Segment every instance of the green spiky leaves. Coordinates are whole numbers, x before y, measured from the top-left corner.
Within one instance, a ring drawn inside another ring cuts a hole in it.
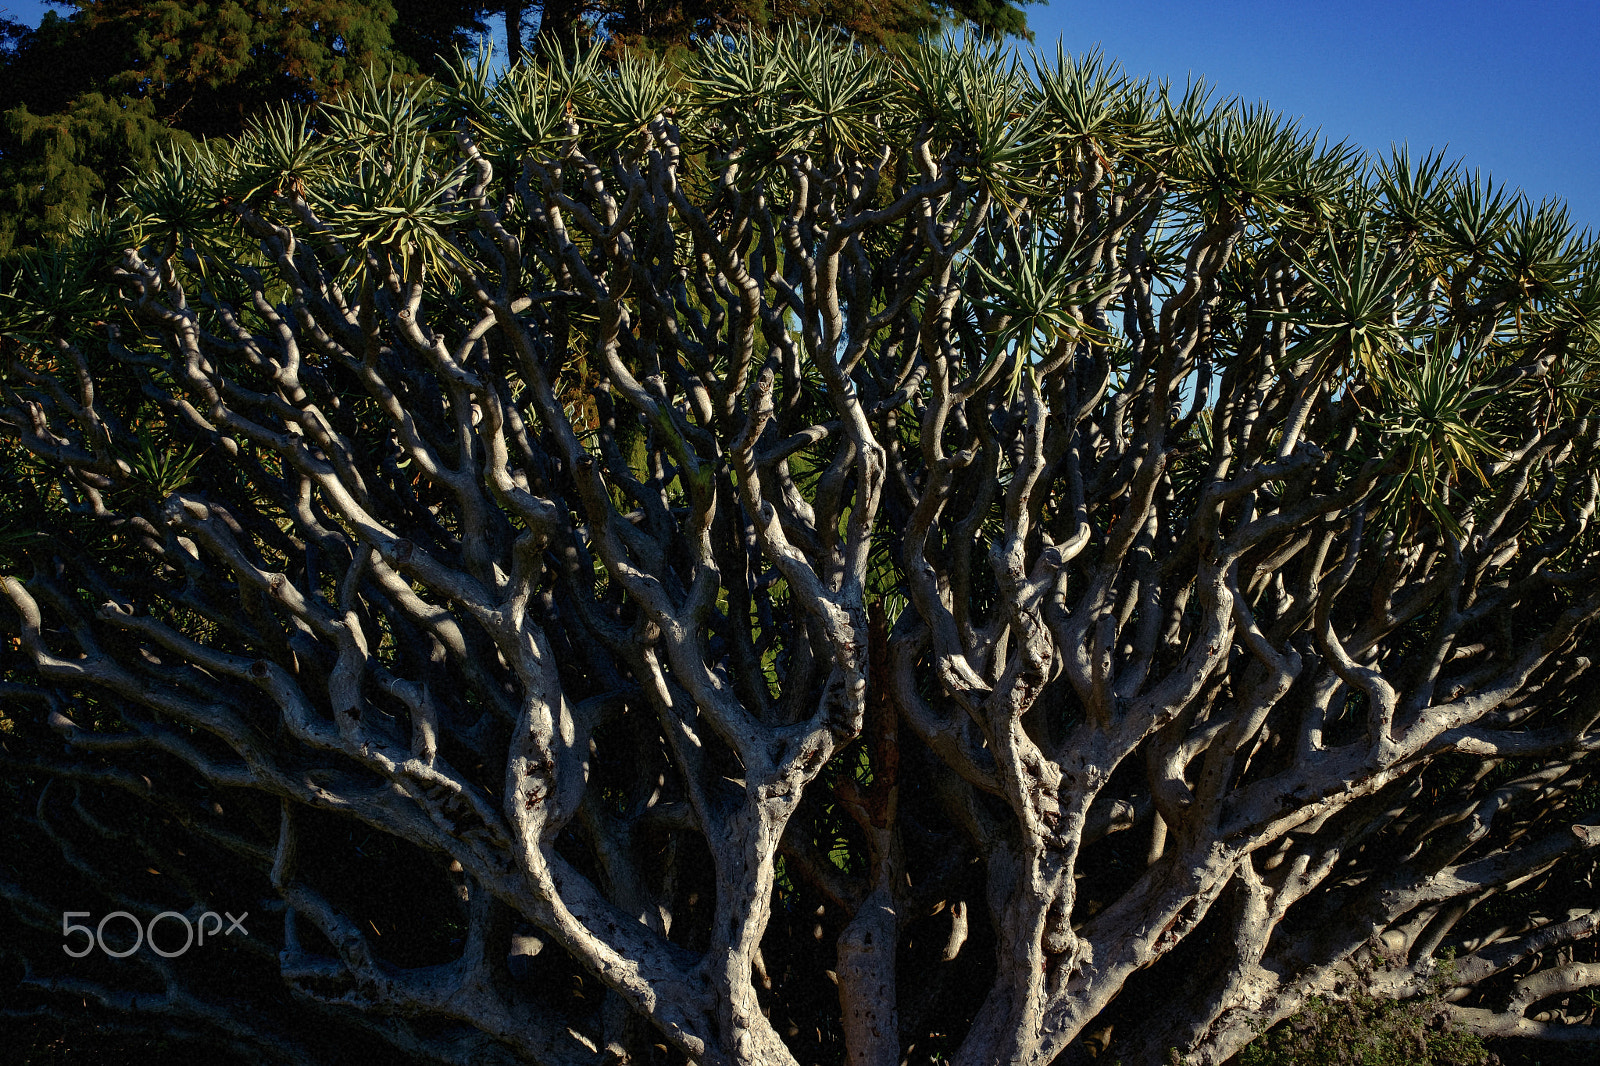
[[[1387,513],[1411,520],[1418,509],[1427,512],[1442,527],[1460,536],[1462,524],[1449,507],[1450,495],[1466,473],[1486,485],[1485,464],[1505,457],[1480,417],[1483,409],[1495,400],[1494,391],[1476,381],[1474,360],[1448,348],[1429,347],[1391,368],[1380,385],[1381,409],[1375,422],[1384,448],[1400,455],[1401,470],[1391,481],[1383,501]]]
[[[57,336],[75,336],[95,327],[113,312],[114,296],[102,275],[103,249],[83,238],[56,248],[31,250],[0,266],[0,336],[45,345]]]
[[[412,278],[414,265],[436,275],[443,273],[460,253],[450,239],[450,230],[471,215],[471,206],[454,197],[463,176],[458,170],[442,174],[424,138],[419,136],[386,142],[381,149],[364,153],[342,180],[327,183],[312,191],[313,199],[329,221],[334,234],[350,250],[353,264],[369,253],[381,267],[393,261],[403,278]]]
[[[1305,336],[1291,351],[1293,358],[1316,357],[1330,370],[1357,367],[1380,379],[1403,337],[1399,322],[1412,303],[1409,260],[1372,238],[1364,223],[1344,241],[1328,232],[1319,262],[1300,265],[1305,282],[1316,296],[1304,309],[1266,314],[1295,322]]]
[[[1008,395],[1015,397],[1024,375],[1033,364],[1034,356],[1055,343],[1057,338],[1102,334],[1084,322],[1073,309],[1103,294],[1091,286],[1072,247],[1055,247],[1043,238],[1028,242],[1014,259],[992,270],[976,260],[973,265],[984,280],[989,294],[978,303],[1004,324],[991,333],[988,362],[980,380],[1009,363]]]
[[[174,443],[170,435],[144,427],[140,428],[134,441],[126,443],[119,450],[121,458],[129,472],[119,487],[120,492],[136,499],[159,503],[191,481],[196,470],[206,457],[204,451],[193,445],[180,446]]]

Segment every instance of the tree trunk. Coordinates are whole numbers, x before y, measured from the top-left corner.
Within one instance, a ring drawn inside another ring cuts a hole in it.
[[[523,17],[525,5],[522,0],[505,0],[504,15],[504,24],[506,36],[509,62],[514,66],[524,59],[525,51]]]

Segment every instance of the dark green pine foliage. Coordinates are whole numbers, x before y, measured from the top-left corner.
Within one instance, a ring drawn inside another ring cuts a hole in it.
[[[128,35],[109,22],[91,23],[84,12],[75,10],[68,15],[46,10],[36,28],[15,24],[0,52],[0,112],[24,105],[37,114],[61,111],[79,94],[106,86],[114,76],[133,65],[136,56]]]
[[[86,31],[92,34],[108,27],[129,44],[131,62],[108,78],[108,86],[139,99],[153,99],[163,120],[197,135],[214,136],[238,132],[247,117],[263,105],[278,101],[310,101],[342,90],[370,66],[390,64],[396,11],[389,0],[108,0],[77,0]]]
[[[37,116],[21,105],[0,117],[0,227],[0,257],[17,248],[55,243],[66,236],[72,220],[91,206],[117,194],[117,175],[153,164],[160,150],[192,142],[190,135],[167,127],[158,119],[150,99],[108,98],[100,92],[88,92],[73,100],[63,111]]]
[[[70,220],[107,197],[116,198],[125,171],[146,166],[160,153],[200,138],[237,133],[247,116],[273,102],[308,102],[341,92],[367,69],[432,72],[437,56],[471,44],[472,34],[483,30],[474,4],[419,0],[82,0],[68,17],[49,11],[34,30],[9,22],[0,24],[0,257],[22,247],[53,243],[64,235]]]
[[[1036,0],[780,0],[557,0],[545,0],[532,20],[539,35],[561,42],[595,29],[605,36],[659,48],[682,45],[697,37],[797,23],[837,28],[862,40],[888,46],[908,44],[946,27],[960,27],[993,38],[1012,36],[1031,38],[1024,7]]]
[[[150,161],[152,144],[171,138],[149,105],[127,108],[94,90],[131,62],[132,52],[110,27],[89,28],[79,12],[68,18],[49,10],[36,28],[0,19],[0,258],[19,248],[51,242],[64,234],[66,221],[117,190],[117,178],[127,166]]]
[[[444,58],[454,55],[457,51],[472,52],[480,36],[489,32],[489,27],[484,20],[485,8],[474,0],[389,0],[395,12],[395,20],[389,28],[394,52],[425,74],[438,75],[444,71]]]

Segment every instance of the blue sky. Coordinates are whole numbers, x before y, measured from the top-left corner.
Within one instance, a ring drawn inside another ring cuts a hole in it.
[[[1568,201],[1576,224],[1600,231],[1600,4],[1593,0],[1321,0],[1188,0],[1123,0],[1116,2],[1059,1],[1027,10],[1040,44],[1061,37],[1073,52],[1100,44],[1132,74],[1151,74],[1181,83],[1192,73],[1203,76],[1225,94],[1266,102],[1336,140],[1348,139],[1372,152],[1407,141],[1415,151],[1448,146],[1449,153],[1538,199],[1558,196]]]
[[[1190,74],[1203,76],[1223,93],[1266,102],[1337,139],[1348,139],[1371,151],[1385,151],[1391,143],[1408,142],[1416,150],[1448,146],[1450,153],[1537,198],[1558,196],[1569,201],[1576,224],[1600,229],[1600,4],[1593,0],[1321,0],[1057,0],[1028,10],[1040,45],[1052,47],[1058,35],[1073,52],[1099,45],[1131,73],[1185,81]],[[47,7],[39,0],[0,0],[0,12],[33,24]]]

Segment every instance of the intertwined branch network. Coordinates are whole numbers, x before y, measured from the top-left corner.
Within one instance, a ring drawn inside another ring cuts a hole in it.
[[[682,63],[550,54],[494,77],[486,59],[458,61],[453,82],[372,83],[347,100],[261,117],[243,138],[176,155],[64,247],[18,261],[0,306],[6,510],[3,750],[10,847],[0,888],[18,922],[19,1012],[98,1003],[119,1026],[153,1015],[270,1060],[314,1061],[360,1040],[433,1062],[1068,1063],[1109,1040],[1125,1061],[1218,1063],[1317,995],[1427,996],[1447,1022],[1482,1034],[1594,1039],[1595,717],[1586,653],[1600,601],[1594,401],[1600,257],[1556,204],[1535,205],[1432,157],[1368,160],[1257,107],[1129,80],[1098,56],[1018,58],[968,40],[890,54],[794,33],[704,49]],[[59,911],[210,909],[254,901],[250,940],[176,957],[62,958]]]

